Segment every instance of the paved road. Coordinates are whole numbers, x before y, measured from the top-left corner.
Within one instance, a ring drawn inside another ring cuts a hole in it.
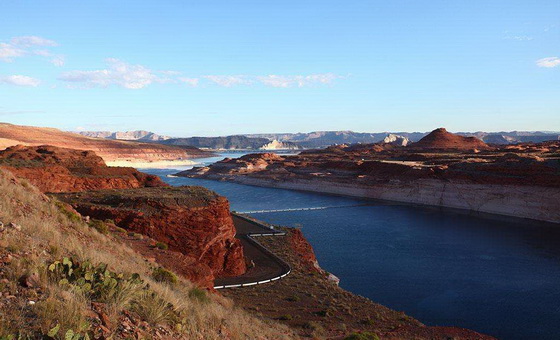
[[[237,232],[236,236],[241,242],[243,246],[245,256],[248,263],[254,262],[254,267],[248,269],[246,273],[240,276],[221,278],[217,278],[214,284],[216,288],[221,288],[225,285],[233,285],[246,284],[273,279],[289,273],[290,268],[287,264],[258,243],[258,237],[249,235],[268,234],[284,235],[284,233],[266,228],[255,222],[233,215],[233,219]]]

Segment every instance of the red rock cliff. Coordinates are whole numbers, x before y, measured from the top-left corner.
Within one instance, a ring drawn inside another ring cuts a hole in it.
[[[149,236],[154,239],[168,244],[169,248],[196,259],[196,264],[209,267],[214,276],[233,276],[243,274],[246,270],[242,246],[235,236],[236,231],[231,216],[227,199],[201,187],[169,187],[167,188],[148,188],[124,190],[107,190],[85,193],[58,195],[61,199],[71,203],[81,214],[100,219],[113,219],[119,227]]]
[[[167,186],[159,177],[142,173],[132,168],[122,167],[107,167],[103,159],[91,151],[84,151],[48,146],[25,146],[19,145],[0,151],[0,165],[13,173],[18,177],[27,179],[34,185],[44,192],[70,192],[116,188],[119,189],[132,188]]]

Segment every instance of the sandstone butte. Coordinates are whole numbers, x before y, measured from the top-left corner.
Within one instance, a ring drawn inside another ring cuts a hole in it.
[[[229,202],[224,198],[203,188],[195,188],[187,187],[171,188],[157,177],[140,172],[132,168],[120,167],[107,167],[103,159],[91,151],[84,151],[48,146],[23,146],[19,145],[0,151],[0,167],[10,171],[16,176],[27,180],[45,193],[73,193],[66,195],[60,195],[59,198],[74,203],[74,207],[84,216],[100,219],[113,219],[118,226],[130,231],[146,235],[157,241],[165,243],[176,254],[166,254],[176,262],[184,264],[177,271],[201,286],[212,288],[215,276],[241,275],[246,270],[242,247],[235,237],[236,232],[229,210]]]
[[[147,143],[117,140],[111,140],[100,138],[91,138],[76,133],[66,132],[57,129],[16,125],[4,123],[0,123],[0,150],[11,146],[20,145],[38,146],[39,145],[49,145],[58,147],[93,151],[107,162],[112,161],[159,161],[182,160],[208,155],[208,153],[194,147],[181,147],[157,144],[158,143]]]
[[[560,141],[499,146],[488,145],[475,138],[457,136],[441,128],[434,131],[416,143],[405,146],[393,145],[389,143],[338,145],[319,150],[307,150],[293,156],[282,156],[270,153],[246,155],[236,159],[225,159],[208,167],[201,167],[179,173],[178,175],[232,181],[247,184],[309,191],[463,209],[468,211],[499,214],[560,223]]]

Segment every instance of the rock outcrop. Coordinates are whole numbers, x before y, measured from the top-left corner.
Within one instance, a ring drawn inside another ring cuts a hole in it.
[[[91,151],[83,151],[50,146],[26,146],[18,145],[0,151],[0,166],[12,172],[17,176],[28,180],[44,192],[69,192],[118,188],[118,189],[131,188],[167,186],[157,176],[145,174],[132,168],[122,167],[107,167],[103,159]]]
[[[243,274],[246,270],[242,246],[235,237],[236,231],[230,213],[228,200],[202,187],[167,187],[165,188],[146,188],[126,190],[110,190],[56,195],[62,200],[70,204],[80,213],[98,219],[111,219],[120,227],[130,231],[146,235],[169,246],[169,249],[177,251],[194,259],[193,265],[202,268],[208,268],[214,277],[221,276],[234,276]],[[194,282],[200,281],[200,277],[190,277]]]
[[[261,146],[259,149],[264,150],[299,150],[303,148],[301,147],[295,143],[289,142],[282,142],[277,140],[273,140]]]
[[[410,146],[416,149],[431,150],[483,150],[491,148],[481,140],[475,137],[466,137],[450,133],[444,128],[438,128],[415,143]]]
[[[410,140],[406,137],[398,135],[393,134],[389,134],[383,139],[382,143],[386,144],[390,144],[398,146],[407,146],[410,142]]]

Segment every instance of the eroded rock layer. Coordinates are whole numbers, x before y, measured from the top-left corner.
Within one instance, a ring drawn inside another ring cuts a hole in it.
[[[84,151],[48,146],[26,146],[18,145],[0,151],[0,166],[12,172],[17,176],[28,180],[44,192],[69,192],[115,188],[119,189],[130,188],[167,186],[158,176],[149,175],[128,167],[107,167],[103,159],[91,151]]]
[[[107,190],[57,195],[60,199],[71,204],[80,213],[100,220],[113,219],[117,225],[130,231],[146,235],[166,245],[171,249],[193,258],[193,263],[202,268],[209,268],[213,276],[233,276],[243,274],[246,269],[241,243],[235,237],[236,231],[231,216],[227,199],[201,187],[167,187],[165,188],[147,188],[123,190]],[[201,277],[190,277],[191,281],[200,282]]]

